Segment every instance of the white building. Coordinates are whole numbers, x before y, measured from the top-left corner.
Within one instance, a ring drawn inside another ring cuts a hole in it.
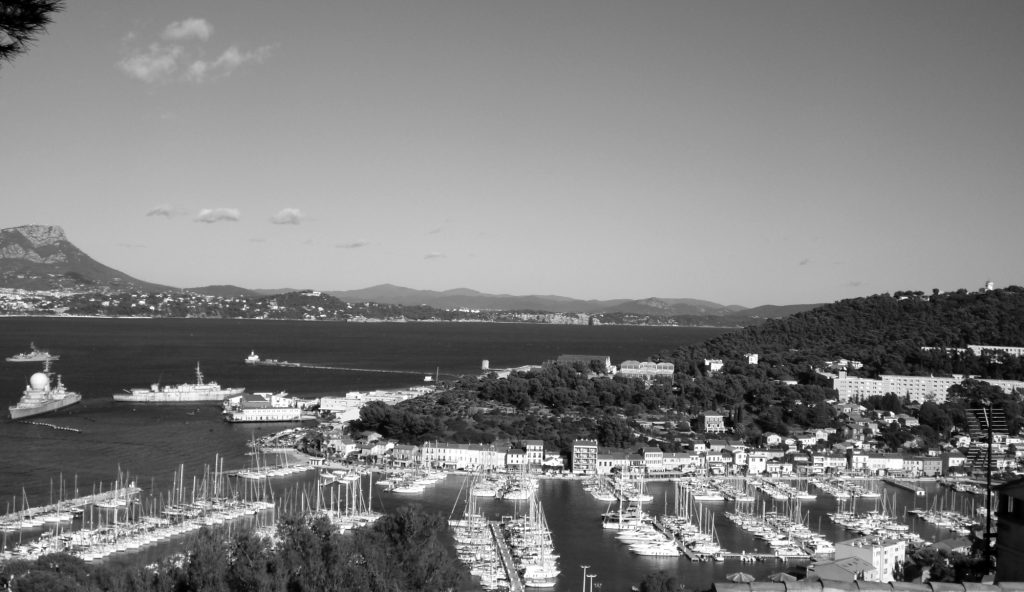
[[[675,368],[673,363],[665,362],[653,363],[655,362],[641,362],[634,360],[626,360],[621,363],[619,367],[618,374],[623,376],[644,378],[665,377],[671,378],[674,374]]]
[[[499,450],[492,445],[427,442],[420,449],[420,457],[423,463],[429,466],[448,466],[457,468],[496,469],[506,467],[506,450]]]
[[[1024,355],[1024,347],[1016,346],[1001,346],[979,345],[968,345],[967,348],[971,350],[976,356],[1004,353],[1014,357],[1019,357]]]
[[[837,391],[839,402],[863,400],[874,395],[882,396],[891,392],[900,397],[908,397],[912,401],[920,403],[930,400],[940,404],[945,402],[948,389],[954,385],[958,385],[968,378],[962,375],[954,375],[947,377],[892,375],[881,375],[879,379],[851,377],[844,371],[840,371],[837,377],[832,380],[832,387]],[[977,379],[999,388],[1009,394],[1019,389],[1024,391],[1024,382],[1020,381],[985,379]]]
[[[904,561],[906,550],[906,541],[872,536],[857,538],[836,543],[835,560],[840,560],[849,557],[855,557],[863,560],[874,567],[874,571],[864,571],[864,580],[888,583],[894,580],[894,569]]]

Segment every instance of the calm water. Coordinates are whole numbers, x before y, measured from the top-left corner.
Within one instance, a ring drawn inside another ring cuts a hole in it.
[[[285,428],[289,424],[227,424],[214,406],[117,404],[109,396],[126,388],[193,381],[196,361],[208,379],[254,391],[287,391],[299,395],[342,394],[346,391],[419,385],[424,374],[458,375],[479,373],[481,359],[488,359],[492,368],[538,363],[564,353],[610,355],[615,364],[720,335],[721,329],[625,327],[588,327],[511,324],[353,324],[201,320],[76,319],[0,318],[0,356],[28,350],[29,341],[62,356],[52,369],[62,374],[67,388],[83,393],[83,403],[32,420],[79,429],[78,433],[6,420],[0,421],[0,511],[19,503],[24,493],[34,506],[57,499],[62,484],[85,495],[102,483],[105,489],[121,470],[155,496],[169,488],[175,471],[184,465],[186,475],[200,475],[220,455],[227,470],[251,465],[245,446],[255,436]],[[782,563],[692,563],[684,558],[643,558],[632,555],[598,520],[607,505],[586,494],[577,481],[543,480],[540,493],[563,571],[555,590],[567,592],[582,589],[582,564],[590,565],[604,591],[626,591],[648,572],[664,570],[678,575],[691,590],[702,590],[736,570],[764,577],[788,567]],[[409,497],[375,491],[374,508],[388,510],[412,502],[447,516],[463,510],[465,476],[452,475],[423,494]],[[723,515],[733,504],[708,504],[704,520],[713,520],[722,544],[729,550],[767,551],[733,529]],[[5,363],[0,364],[0,403],[5,407],[18,399],[30,375],[42,365]],[[834,499],[823,497],[799,509],[808,524],[838,539],[849,538],[824,515],[837,508]],[[246,366],[243,361],[252,349],[263,357],[391,372],[344,371]],[[675,508],[675,489],[669,482],[648,485],[656,500],[647,506],[656,513]],[[937,500],[949,507],[946,497],[917,500],[908,492],[886,487],[887,502],[901,514],[905,507]],[[523,511],[512,502],[485,500],[481,509],[495,519]],[[309,483],[308,477],[274,479],[273,486],[279,500]],[[923,525],[918,531],[929,538],[947,535]],[[766,499],[766,510],[791,511]],[[858,510],[874,509],[876,501],[861,501]],[[162,548],[138,556],[143,559],[166,550]]]
[[[61,356],[51,370],[62,375],[66,387],[83,395],[82,403],[31,420],[80,429],[79,433],[9,421],[5,409],[18,400],[29,378],[42,364],[0,362],[0,402],[4,419],[0,421],[0,510],[24,489],[33,505],[46,503],[58,492],[61,479],[73,485],[76,475],[80,492],[89,493],[94,484],[115,480],[119,469],[135,476],[139,484],[168,485],[175,470],[184,463],[186,474],[200,473],[220,453],[228,469],[248,466],[245,445],[253,436],[283,429],[287,424],[229,424],[221,420],[217,406],[139,405],[113,402],[111,395],[126,388],[193,382],[198,361],[206,378],[227,386],[244,386],[250,391],[285,391],[300,395],[343,394],[349,391],[422,384],[423,375],[438,372],[443,377],[478,373],[485,358],[493,369],[540,362],[567,353],[609,355],[616,364],[625,359],[644,359],[657,352],[720,335],[722,329],[461,323],[369,323],[363,324],[174,319],[0,318],[0,357],[28,350],[30,342]],[[243,360],[254,349],[261,357],[389,372],[324,370],[246,365]]]

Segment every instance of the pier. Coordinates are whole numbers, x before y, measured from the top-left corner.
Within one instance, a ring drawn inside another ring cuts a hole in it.
[[[70,508],[76,508],[117,499],[127,499],[141,492],[141,488],[134,486],[126,486],[117,488],[104,492],[66,500],[51,504],[27,508],[0,516],[0,522],[9,522],[19,520],[46,513],[56,512],[62,509],[66,511]]]
[[[914,484],[887,477],[882,479],[887,484],[913,492],[918,496],[925,496],[926,492],[915,485]]]
[[[509,549],[504,538],[499,531],[498,523],[491,521],[488,524],[492,536],[507,578],[509,582],[509,588],[511,592],[525,592],[525,587],[519,575]]]

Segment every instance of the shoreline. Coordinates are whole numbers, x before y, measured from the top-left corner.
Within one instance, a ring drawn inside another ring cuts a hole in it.
[[[22,314],[12,315],[0,315],[1,319],[31,318],[35,319],[40,318],[56,319],[60,318],[81,319],[185,320],[242,321],[274,322],[374,324],[378,323],[401,324],[433,323],[438,324],[497,324],[568,327],[572,326],[585,327],[626,327],[649,328],[740,330],[746,326],[740,325],[730,325],[726,326],[714,325],[647,324],[632,324],[602,323],[597,325],[519,321],[470,320],[408,319],[374,319],[358,321],[344,319],[318,320],[294,319],[272,319],[221,317],[122,316],[97,315],[41,314]]]

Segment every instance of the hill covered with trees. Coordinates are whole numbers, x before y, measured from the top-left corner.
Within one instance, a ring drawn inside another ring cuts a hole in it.
[[[966,345],[1024,345],[1024,288],[1012,287],[978,293],[962,291],[926,296],[919,292],[899,292],[843,301],[723,335],[709,341],[670,352],[652,352],[651,360],[675,362],[675,377],[650,381],[603,374],[583,365],[544,367],[500,378],[493,374],[478,378],[467,377],[442,394],[413,400],[394,407],[370,404],[364,407],[358,427],[416,445],[427,440],[488,443],[498,440],[542,439],[553,450],[569,453],[573,438],[596,438],[602,446],[625,447],[640,443],[655,443],[670,451],[681,446],[693,417],[703,411],[724,412],[736,435],[755,444],[764,431],[785,434],[801,429],[845,426],[831,402],[836,396],[828,378],[817,371],[841,359],[860,361],[864,366],[850,372],[868,377],[886,374],[951,375],[1024,380],[1024,359],[1004,354],[974,355]],[[965,424],[965,407],[987,400],[1006,410],[1009,417],[1020,417],[1018,399],[978,381],[967,381],[945,404],[926,403],[921,410],[921,426],[916,433],[888,434],[891,446],[917,438],[929,445]],[[906,402],[895,396],[867,402],[868,406],[902,412]],[[714,373],[704,364],[707,359],[722,359],[723,369]],[[653,420],[662,426],[657,434],[639,427]],[[757,364],[748,363],[747,353],[758,353]]]

